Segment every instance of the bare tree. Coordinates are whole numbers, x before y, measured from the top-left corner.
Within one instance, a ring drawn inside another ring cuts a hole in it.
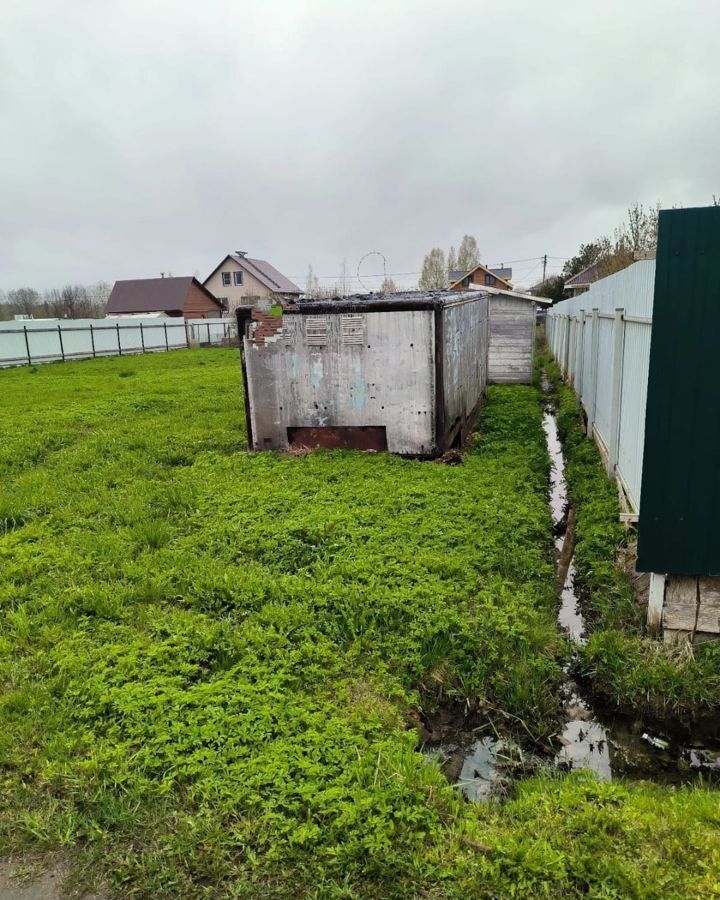
[[[379,290],[383,293],[398,293],[398,288],[396,284],[392,278],[386,276],[383,281]]]
[[[341,266],[339,281],[337,286],[339,295],[346,296],[352,292],[352,278],[350,274],[348,263],[346,258],[343,258]]]
[[[306,278],[306,286],[305,291],[308,295],[313,296],[317,294],[320,288],[318,276],[314,272],[311,263],[308,267],[308,272]]]
[[[12,308],[12,315],[19,314],[30,315],[34,315],[40,304],[40,295],[36,290],[26,287],[9,291],[8,302]]]
[[[450,281],[452,273],[458,269],[457,255],[454,246],[451,246],[448,254],[447,259],[448,281]]]
[[[447,286],[447,270],[445,260],[445,255],[442,249],[435,247],[426,255],[423,262],[421,275],[419,281],[419,288],[422,290],[444,290]]]
[[[105,311],[112,287],[108,282],[101,280],[88,287],[88,292],[97,316],[103,316]]]
[[[480,263],[480,255],[477,240],[472,235],[465,235],[462,240],[458,251],[457,260],[457,269],[466,272],[472,269]]]
[[[615,232],[617,240],[625,240],[633,251],[645,251],[655,249],[657,242],[657,231],[659,204],[646,210],[641,203],[636,202],[633,206],[629,207],[627,213],[627,221]]]

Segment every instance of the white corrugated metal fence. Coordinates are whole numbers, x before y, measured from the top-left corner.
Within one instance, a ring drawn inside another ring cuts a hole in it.
[[[0,322],[0,367],[24,365],[55,361],[173,350],[185,347],[219,344],[235,338],[237,333],[234,320],[221,318],[189,320],[146,316],[129,318],[83,319],[55,319]]]
[[[573,386],[587,414],[588,426],[605,457],[609,474],[614,474],[622,485],[633,513],[639,512],[645,420],[655,268],[655,261],[641,261],[620,272],[595,283],[589,291],[557,304],[548,310],[546,321],[548,343],[565,379]]]

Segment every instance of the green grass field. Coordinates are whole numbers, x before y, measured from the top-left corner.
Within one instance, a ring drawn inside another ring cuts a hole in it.
[[[534,387],[491,388],[475,440],[460,467],[404,460],[385,455],[327,452],[301,457],[246,453],[239,365],[234,350],[204,350],[0,371],[0,851],[66,854],[81,881],[122,897],[235,898],[705,897],[720,894],[720,809],[713,791],[599,784],[590,776],[528,778],[506,803],[466,804],[421,751],[414,716],[454,697],[547,743],[557,727],[561,666],[568,650],[556,627],[551,530],[539,393]]]

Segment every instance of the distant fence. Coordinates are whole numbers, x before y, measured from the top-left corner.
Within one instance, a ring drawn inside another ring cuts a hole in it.
[[[635,520],[640,509],[645,423],[655,272],[655,261],[641,261],[618,273],[595,283],[587,292],[555,305],[547,311],[546,330],[549,346],[565,378],[575,389],[587,414],[588,434],[593,436],[601,449],[608,473],[616,477],[628,501],[629,508],[623,518]]]
[[[134,318],[35,320],[0,322],[0,367],[37,364],[51,361],[127,355],[152,352],[162,352],[194,346],[205,346],[221,344],[236,338],[236,323],[231,319],[206,319],[188,320],[173,318],[138,317]]]

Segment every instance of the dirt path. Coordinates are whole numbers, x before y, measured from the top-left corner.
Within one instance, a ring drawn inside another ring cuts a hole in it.
[[[82,900],[103,900],[98,894],[89,894],[66,885],[70,869],[64,862],[53,859],[43,861],[21,858],[0,862],[0,900]]]

